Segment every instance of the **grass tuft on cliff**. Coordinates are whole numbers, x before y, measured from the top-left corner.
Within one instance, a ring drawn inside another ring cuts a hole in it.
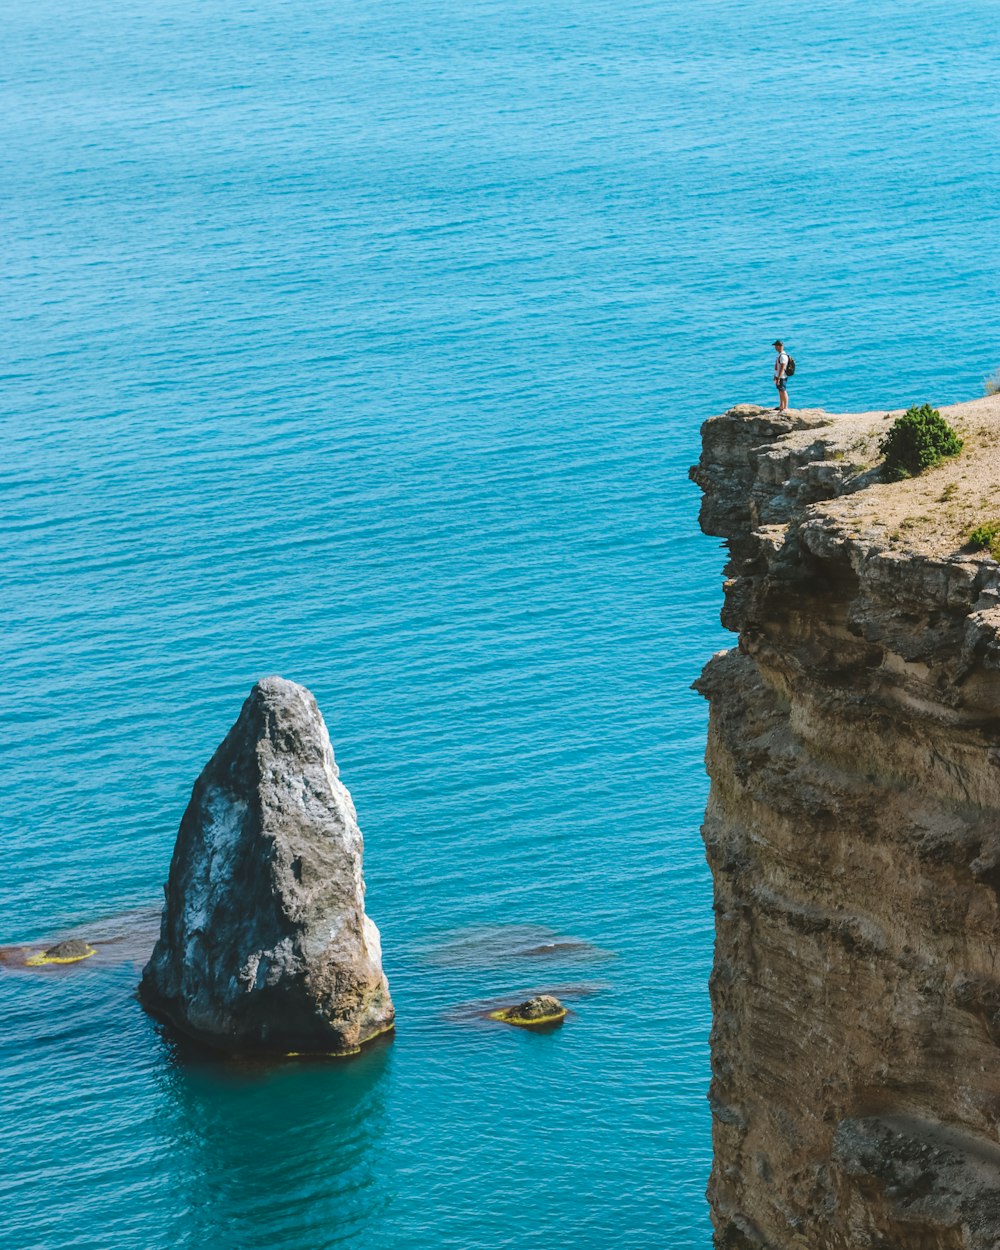
[[[905,414],[897,419],[880,441],[879,449],[885,458],[882,471],[883,478],[888,481],[899,481],[919,474],[961,451],[963,443],[955,431],[941,416],[938,410],[925,403],[908,409]]]

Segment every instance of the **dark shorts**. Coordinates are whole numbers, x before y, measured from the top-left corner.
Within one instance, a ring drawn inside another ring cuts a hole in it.
[[[775,379],[776,385],[779,391],[786,391],[786,378]]]

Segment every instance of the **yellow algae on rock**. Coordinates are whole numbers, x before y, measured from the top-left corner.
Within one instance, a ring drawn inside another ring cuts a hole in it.
[[[567,1015],[567,1010],[558,999],[550,995],[538,995],[515,1006],[499,1009],[489,1013],[490,1018],[509,1024],[530,1028],[561,1023]]]
[[[96,954],[96,949],[86,942],[79,940],[69,940],[58,944],[41,952],[29,956],[25,961],[26,966],[33,967],[51,964],[64,965],[80,962]]]
[[[395,1033],[396,1026],[394,1019],[385,1026],[351,1049],[323,1051],[287,1051],[282,1058],[291,1059],[300,1058],[314,1060],[337,1059],[350,1058],[359,1055],[372,1043],[379,1039],[387,1038]]]

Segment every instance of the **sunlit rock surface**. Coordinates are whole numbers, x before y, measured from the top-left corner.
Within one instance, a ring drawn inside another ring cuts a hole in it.
[[[963,549],[970,527],[998,515],[1000,398],[941,410],[967,440],[961,457],[912,481],[882,485],[875,469],[885,413],[845,416],[739,408],[703,426],[703,456],[692,475],[705,491],[702,527],[730,543],[723,622],[739,634],[739,646],[712,659],[698,684],[711,703],[707,762],[712,784],[703,832],[715,888],[716,946],[712,979],[714,1164],[709,1193],[718,1246],[738,1250],[994,1250],[1000,1243],[1000,590],[1000,566],[986,554]]]
[[[255,685],[236,722],[197,781],[179,831],[171,865],[159,938],[139,987],[143,1002],[155,1013],[197,1039],[227,1051],[349,1053],[392,1027],[394,1013],[382,967],[378,929],[364,912],[363,843],[350,794],[339,779],[327,730],[314,697],[303,686],[272,676]]]

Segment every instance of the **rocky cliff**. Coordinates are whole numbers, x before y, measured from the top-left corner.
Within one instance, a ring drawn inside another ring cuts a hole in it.
[[[361,835],[350,795],[340,780],[327,731],[315,699],[303,686],[272,676],[255,685],[238,719],[198,779],[180,827],[170,868],[159,939],[144,972],[139,994],[150,1010],[196,1038],[226,1051],[352,1053],[365,1042],[393,1027],[393,1009],[382,968],[379,931],[365,914]]]
[[[1000,517],[1000,396],[941,411],[967,440],[960,457],[908,482],[882,484],[877,467],[879,437],[889,424],[884,412],[845,416],[739,407],[704,424],[702,458],[691,474],[703,490],[702,527],[730,545],[722,622],[740,636],[737,647],[710,660],[697,686],[711,701],[707,763],[711,786],[703,833],[714,882],[717,945],[711,982],[714,1163],[709,1189],[717,1246],[739,1250],[995,1250],[1000,1240],[1000,565],[964,547],[972,527]]]

